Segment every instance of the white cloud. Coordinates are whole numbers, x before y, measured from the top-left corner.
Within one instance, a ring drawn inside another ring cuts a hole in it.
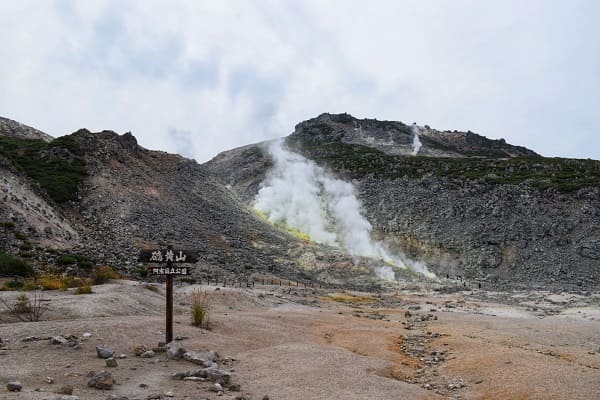
[[[16,119],[59,136],[83,127],[133,132],[143,146],[176,152],[180,147],[169,132],[189,132],[194,156],[201,162],[228,148],[288,134],[296,123],[324,112],[349,112],[357,116],[418,122],[442,129],[470,129],[494,138],[501,137],[549,155],[600,158],[600,123],[595,116],[600,94],[598,29],[593,18],[600,6],[593,2],[513,2],[377,1],[369,3],[350,1],[214,1],[74,2],[66,1],[3,2],[0,6],[0,59],[0,115]]]

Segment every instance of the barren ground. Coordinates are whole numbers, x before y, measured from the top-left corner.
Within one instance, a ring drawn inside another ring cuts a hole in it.
[[[189,311],[190,293],[201,286],[176,286],[176,312],[174,334],[188,337],[178,342],[188,350],[210,349],[219,352],[224,370],[233,370],[233,382],[241,384],[241,392],[226,391],[220,396],[208,390],[212,383],[175,380],[170,377],[175,372],[198,369],[188,361],[167,361],[164,352],[146,360],[135,356],[133,348],[137,343],[155,347],[164,337],[164,288],[159,284],[157,293],[129,280],[95,287],[93,294],[76,296],[71,291],[43,292],[51,310],[42,322],[14,322],[5,313],[1,315],[0,338],[5,342],[0,354],[0,399],[61,399],[54,392],[63,385],[71,385],[79,399],[105,399],[112,394],[141,399],[171,391],[176,399],[232,399],[242,394],[257,400],[268,394],[270,399],[593,399],[600,393],[600,294],[579,295],[538,292],[526,293],[457,292],[450,294],[408,290],[382,295],[272,286],[258,286],[252,289],[203,287],[211,296],[210,330],[191,327]],[[87,372],[108,369],[118,382],[109,392],[87,387]],[[116,368],[105,368],[105,361],[96,356],[95,346],[98,342],[113,346],[116,355],[125,354]],[[76,335],[80,342],[80,349],[50,344],[48,340],[22,342],[28,336],[44,337]],[[24,388],[19,394],[6,391],[5,384],[14,380],[20,381]],[[14,293],[5,292],[0,295],[8,300]],[[53,377],[54,383],[46,383],[46,377]],[[92,334],[90,338],[83,338],[84,331]]]

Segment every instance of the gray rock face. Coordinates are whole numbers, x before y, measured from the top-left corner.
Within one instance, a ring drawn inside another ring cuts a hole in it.
[[[109,346],[105,344],[99,344],[97,345],[96,346],[97,356],[100,358],[107,359],[114,356],[114,350]]]
[[[88,386],[103,390],[108,390],[112,388],[112,386],[115,382],[113,377],[111,373],[105,370],[102,370],[93,376],[88,382]]]

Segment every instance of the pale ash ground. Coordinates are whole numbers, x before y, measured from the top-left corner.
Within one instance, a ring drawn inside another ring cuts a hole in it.
[[[175,334],[190,337],[180,343],[189,350],[210,349],[235,360],[224,368],[234,370],[233,381],[241,384],[241,391],[256,400],[268,395],[272,399],[592,399],[600,393],[600,295],[581,296],[544,293],[518,293],[510,296],[500,293],[468,292],[443,295],[430,292],[402,292],[379,296],[269,286],[241,289],[207,287],[212,297],[211,331],[191,327],[188,314],[189,294],[197,286],[176,287]],[[44,292],[53,311],[46,316],[52,320],[35,323],[10,323],[3,314],[0,336],[8,345],[0,354],[0,399],[60,399],[53,391],[66,384],[72,385],[79,399],[105,399],[112,394],[144,399],[149,395],[172,391],[175,399],[232,399],[241,393],[227,392],[221,397],[208,391],[209,383],[172,380],[171,373],[197,369],[187,361],[167,361],[163,353],[147,360],[134,356],[133,347],[140,342],[154,347],[164,336],[164,291],[155,293],[134,282],[120,281],[116,283],[94,287],[95,294],[76,296],[69,292]],[[119,367],[110,369],[118,383],[111,390],[104,392],[87,387],[87,372],[105,369],[104,361],[96,357],[95,345],[100,342],[112,345],[116,354],[125,353],[127,358],[119,361]],[[77,335],[81,340],[83,332],[93,333],[78,350],[50,344],[46,341],[21,342],[27,336]],[[8,393],[5,388],[6,383],[18,379],[23,385],[22,393]],[[443,355],[444,360],[427,366],[433,354]],[[47,376],[54,377],[55,384],[44,383]]]

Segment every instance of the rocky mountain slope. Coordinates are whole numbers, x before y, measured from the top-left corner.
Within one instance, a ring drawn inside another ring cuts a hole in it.
[[[300,123],[286,141],[288,147],[323,166],[337,176],[354,184],[366,215],[374,228],[374,233],[390,246],[426,263],[439,276],[457,276],[495,286],[531,285],[573,287],[598,287],[600,280],[600,161],[544,158],[525,148],[511,145],[502,140],[490,140],[470,132],[440,132],[427,127],[419,128],[419,137],[423,145],[416,157],[410,157],[414,133],[409,126],[396,122],[356,119],[346,114],[336,115],[324,114],[316,118]],[[207,164],[208,168],[249,203],[254,199],[271,165],[267,142],[233,150],[220,154]]]
[[[4,198],[0,208],[2,243],[0,250],[18,255],[43,268],[47,265],[54,265],[61,255],[72,255],[97,264],[109,264],[134,275],[144,267],[136,262],[139,249],[168,245],[199,250],[201,260],[194,268],[195,275],[277,276],[302,281],[339,282],[369,288],[375,281],[373,272],[367,266],[369,259],[357,266],[354,259],[337,249],[306,241],[268,223],[238,199],[236,194],[219,182],[207,168],[181,156],[142,148],[130,133],[119,135],[111,131],[93,133],[84,129],[51,141],[23,138],[21,125],[16,125],[14,130],[0,134],[0,194]]]

